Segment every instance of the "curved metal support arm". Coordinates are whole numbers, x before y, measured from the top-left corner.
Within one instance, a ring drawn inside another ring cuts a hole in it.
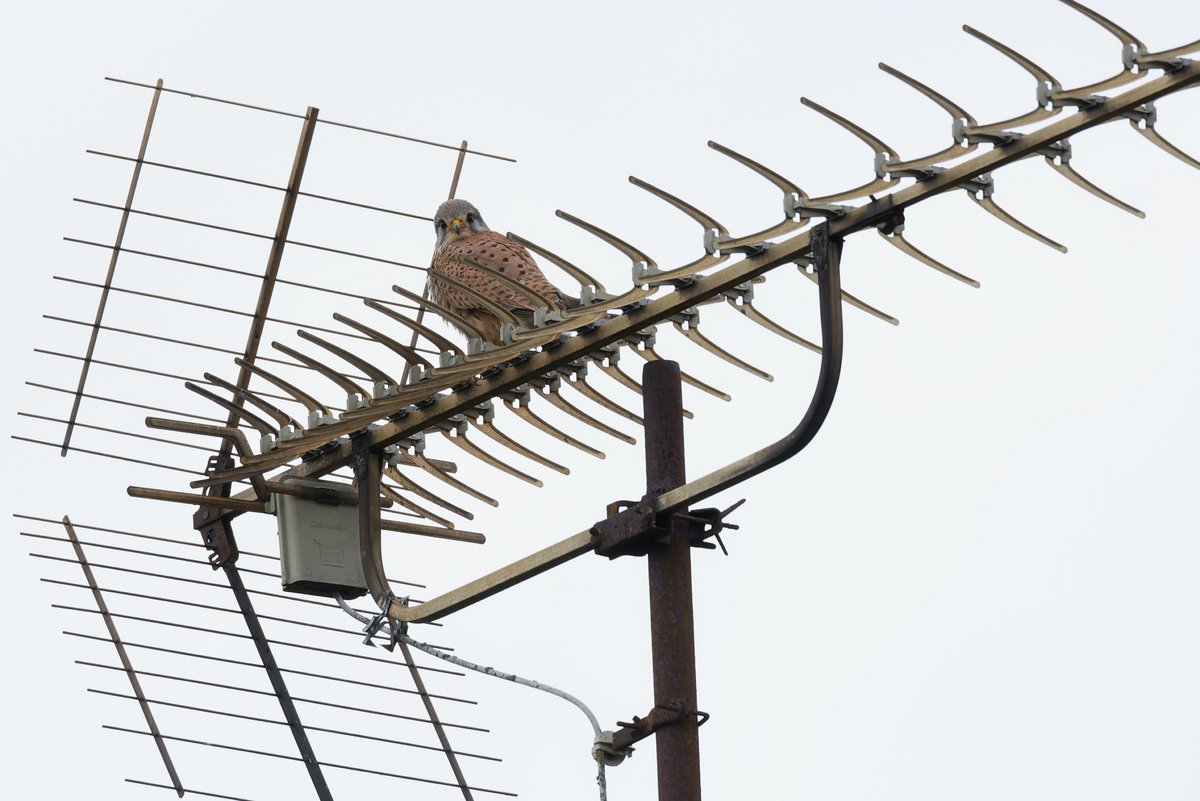
[[[720,469],[647,501],[654,513],[667,513],[698,502],[787,460],[801,451],[815,436],[826,419],[836,392],[842,363],[843,341],[840,271],[841,239],[828,236],[828,222],[813,229],[812,252],[817,266],[822,336],[821,366],[816,387],[805,413],[795,428],[778,441]],[[379,583],[371,587],[377,601],[383,596],[382,608],[390,620],[400,622],[425,622],[437,619],[482,600],[503,590],[595,549],[596,538],[591,529],[578,533],[447,593],[416,606],[404,605]],[[382,568],[366,561],[379,553],[364,535],[364,576],[382,575]]]
[[[812,251],[817,270],[822,336],[821,364],[817,384],[806,412],[795,428],[779,440],[739,460],[650,500],[651,507],[656,514],[670,513],[707,498],[785,461],[800,452],[814,437],[824,423],[836,393],[842,364],[843,340],[840,271],[841,239],[829,236],[828,223],[823,223],[812,231]]]

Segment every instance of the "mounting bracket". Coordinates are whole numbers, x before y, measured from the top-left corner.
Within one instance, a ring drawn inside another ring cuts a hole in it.
[[[208,560],[213,570],[236,563],[239,553],[232,529],[225,523],[228,511],[202,506],[193,515],[193,527],[200,532],[204,546],[208,551]],[[218,453],[209,457],[206,472],[210,474],[215,471],[230,469],[234,463],[232,456],[222,453]],[[226,483],[204,489],[204,495],[226,497],[230,495],[231,485]]]

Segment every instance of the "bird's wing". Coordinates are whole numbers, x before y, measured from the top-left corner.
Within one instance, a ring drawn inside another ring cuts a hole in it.
[[[435,275],[440,273],[468,286],[504,308],[515,311],[532,310],[538,305],[530,298],[517,292],[499,280],[471,265],[471,261],[502,274],[545,298],[558,308],[564,308],[562,294],[545,276],[525,248],[499,233],[488,231],[473,235],[453,243],[434,256],[432,270]],[[480,305],[460,291],[454,299],[467,308]],[[447,286],[442,290],[448,295],[454,292],[454,287]]]

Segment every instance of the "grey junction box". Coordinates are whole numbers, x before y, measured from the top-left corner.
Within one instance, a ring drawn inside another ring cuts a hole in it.
[[[276,493],[272,498],[278,521],[282,584],[284,591],[331,597],[336,591],[346,598],[359,597],[367,592],[360,555],[358,513],[357,506],[326,501],[319,501]],[[293,479],[288,482],[318,488],[348,489],[348,485],[335,482]]]

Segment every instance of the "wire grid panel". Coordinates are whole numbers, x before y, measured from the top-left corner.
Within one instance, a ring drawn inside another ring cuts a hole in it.
[[[212,405],[182,388],[180,377],[203,383],[206,369],[232,380],[238,372],[231,358],[242,354],[273,238],[299,128],[293,118],[164,93],[138,183],[97,342],[95,381],[88,380],[79,423],[144,433],[144,409],[114,404],[113,399],[179,411],[194,419],[221,420]],[[333,328],[333,311],[362,317],[362,296],[388,296],[391,283],[404,283],[419,293],[424,279],[417,254],[427,250],[428,222],[415,211],[408,215],[376,210],[396,205],[382,187],[401,188],[417,209],[435,205],[445,195],[457,152],[433,149],[335,126],[318,127],[301,191],[335,198],[350,177],[360,206],[348,206],[308,195],[300,197],[263,336],[262,362],[301,386],[313,383],[267,345],[275,339],[294,343],[298,323],[317,331]],[[63,286],[63,307],[79,309],[74,315],[52,314],[76,342],[86,342],[91,315],[83,312],[101,290],[121,209],[123,186],[115,181],[96,197],[79,197],[91,214],[81,223],[89,232],[68,235],[82,247],[77,269],[58,277]],[[56,390],[74,389],[60,378],[76,370],[83,346],[46,349]],[[380,170],[370,176],[346,175],[338,161],[350,137],[355,152],[370,151]],[[93,151],[105,167],[129,172],[131,152]],[[135,444],[140,458],[169,461],[170,450],[143,440]],[[365,339],[344,327],[328,335],[335,341]],[[91,428],[79,445],[110,443]],[[412,267],[397,267],[395,253],[413,253]],[[124,392],[105,394],[115,384]]]
[[[211,572],[199,542],[181,541],[176,532],[147,533],[74,522],[74,528],[185,788],[263,798],[287,791],[304,796],[312,791],[277,701],[242,618],[220,573]],[[436,798],[462,796],[403,660],[381,649],[356,648],[361,635],[345,626],[343,613],[329,600],[279,593],[277,557],[249,546],[239,569],[335,798],[390,782],[416,783]],[[61,524],[49,518],[22,516],[22,529],[55,599],[55,618],[77,642],[77,661],[89,691],[107,699],[106,736],[129,738],[130,779],[166,785],[146,724]],[[496,789],[498,759],[487,752],[487,726],[482,710],[464,692],[461,672],[423,663],[422,676],[475,794],[507,795]],[[260,526],[252,540],[271,548],[270,533]],[[270,777],[256,794],[254,775]]]
[[[89,151],[103,176],[91,196],[76,198],[88,213],[67,238],[79,245],[81,257],[54,279],[63,287],[59,304],[46,316],[53,325],[51,342],[39,346],[45,371],[28,378],[44,401],[25,413],[20,437],[51,446],[62,439],[99,293],[107,295],[71,441],[83,487],[104,483],[100,465],[123,459],[127,475],[199,476],[217,441],[155,432],[143,426],[146,415],[168,415],[208,423],[225,423],[212,405],[184,387],[184,380],[210,386],[202,374],[210,369],[236,380],[232,357],[242,354],[272,241],[299,125],[294,117],[165,93],[158,99],[143,165],[135,167],[137,152],[112,148]],[[271,776],[262,798],[309,784],[281,710],[222,574],[211,571],[184,509],[171,507],[178,524],[149,535],[112,520],[77,524],[84,550],[187,789],[242,797],[255,773]],[[362,636],[330,600],[279,593],[277,548],[267,520],[238,527],[252,544],[240,565],[248,590],[332,789],[355,793],[389,781],[413,781],[464,796],[409,673],[396,655],[360,648]],[[263,332],[264,341],[287,337],[313,308],[359,314],[367,292],[405,280],[420,293],[424,271],[349,253],[349,246],[397,251],[426,237],[428,221],[422,214],[385,209],[385,187],[403,186],[406,198],[428,192],[420,206],[435,206],[446,193],[460,148],[429,145],[333,124],[322,127],[330,159],[311,158],[288,246],[294,260],[284,264]],[[61,525],[47,516],[28,517],[30,539],[88,673],[92,692],[112,701],[111,736],[127,737],[154,752],[142,715],[79,566]],[[459,674],[428,665],[422,669],[432,704],[450,709],[443,726],[451,741],[475,740],[458,755],[470,783],[498,761],[477,748],[487,730],[473,701],[445,688]],[[356,186],[356,205],[338,202],[339,153],[349,137],[359,151],[383,143],[376,157],[381,169]],[[129,778],[145,787],[166,786],[151,756]],[[118,194],[132,169],[138,173],[117,249],[112,240],[126,206]],[[260,360],[301,385],[311,378],[266,352]],[[347,215],[308,214],[309,204],[352,211]],[[422,586],[398,577],[397,587]],[[104,276],[115,261],[111,283]]]

